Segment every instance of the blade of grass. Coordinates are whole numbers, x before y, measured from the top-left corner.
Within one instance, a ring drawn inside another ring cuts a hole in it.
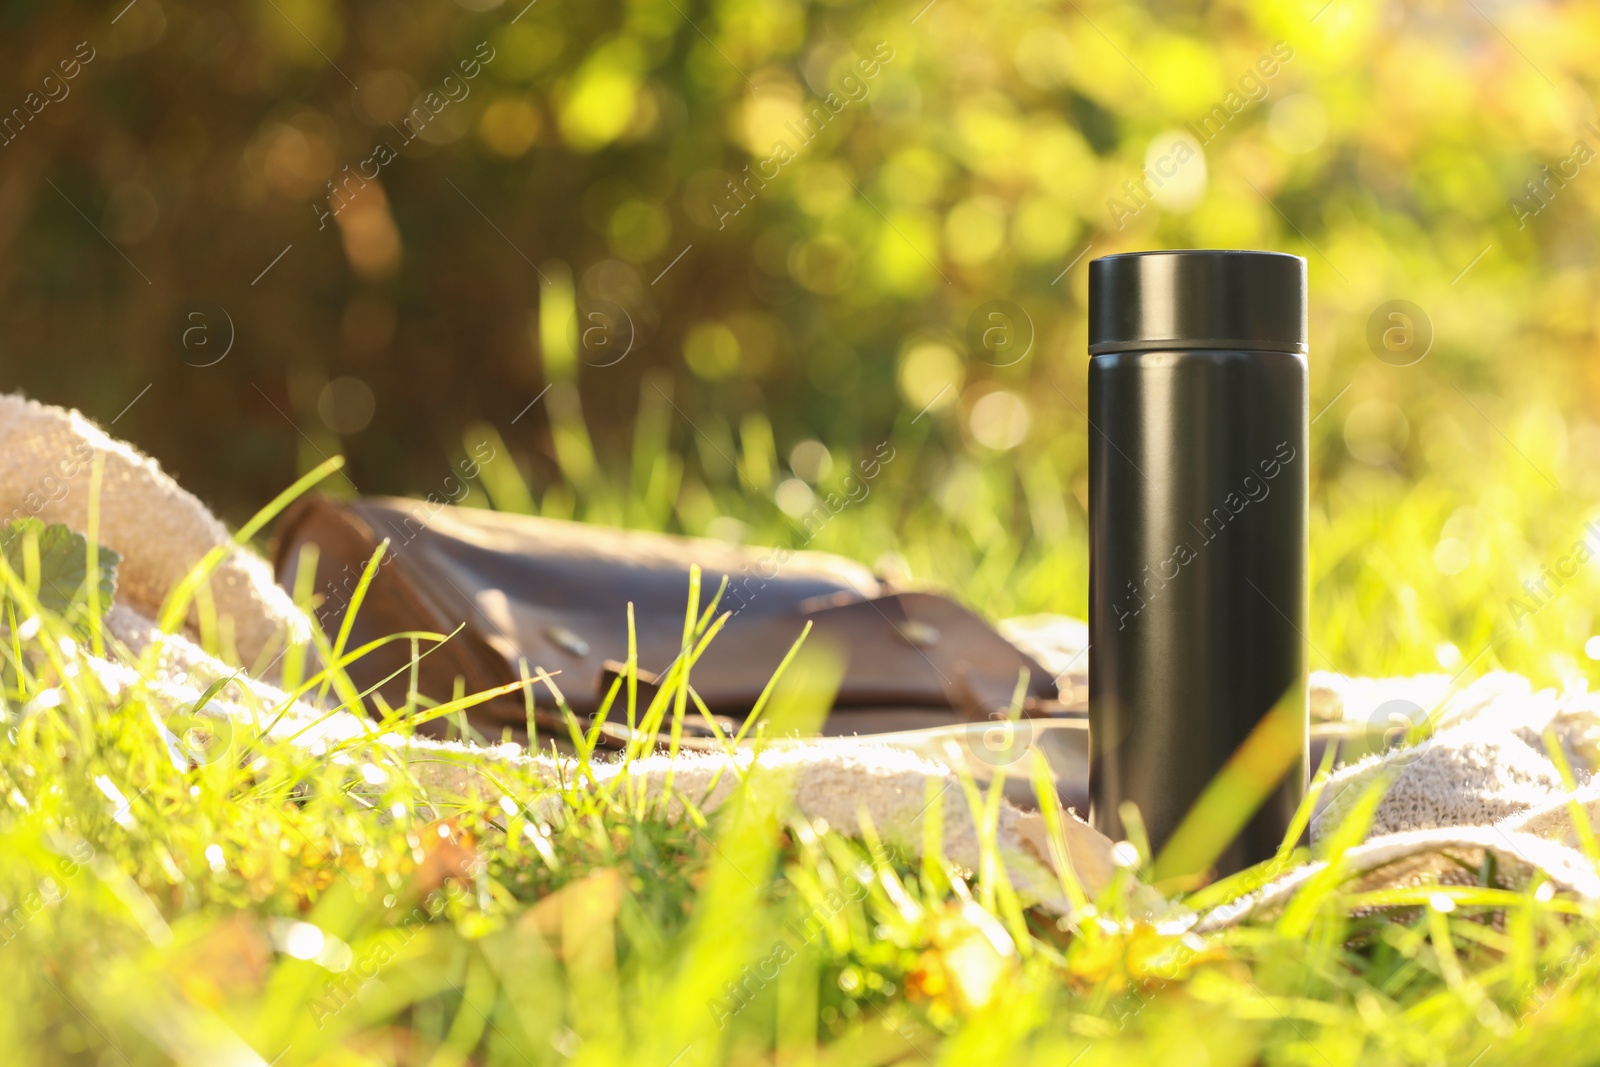
[[[96,449],[91,465],[85,538],[86,548],[86,565],[85,594],[87,606],[90,645],[94,655],[103,658],[105,654],[103,624],[100,601],[99,565],[100,555],[99,535],[101,511],[101,494],[104,472],[104,453]]]
[[[385,537],[377,546],[364,566],[357,584],[345,609],[342,621],[332,647],[332,659],[337,662],[343,653],[366,595],[389,548],[390,539]],[[325,698],[333,677],[328,674],[318,692],[317,703],[321,703]]]
[[[158,615],[158,628],[164,633],[175,633],[182,625],[198,586],[205,582],[226,557],[237,548],[247,544],[290,503],[344,466],[344,457],[334,457],[319,465],[282,492],[257,513],[237,531],[229,541],[208,551],[171,592]]]

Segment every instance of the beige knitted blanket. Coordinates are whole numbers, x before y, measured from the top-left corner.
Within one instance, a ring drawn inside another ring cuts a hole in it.
[[[175,709],[192,705],[212,682],[235,676],[208,709],[238,730],[256,730],[278,717],[270,732],[316,752],[347,741],[382,746],[444,807],[471,794],[493,800],[497,781],[572,781],[571,764],[509,746],[478,747],[379,734],[370,722],[348,712],[327,713],[290,699],[270,683],[285,643],[304,640],[310,625],[276,584],[266,563],[245,548],[231,549],[211,580],[209,596],[225,656],[246,668],[246,674],[198,647],[199,608],[191,610],[187,634],[163,635],[153,625],[169,592],[209,550],[232,544],[228,532],[202,504],[131,446],[110,437],[79,414],[13,397],[0,397],[0,521],[28,516],[86,531],[99,456],[98,541],[121,554],[116,604],[106,617],[115,650],[90,665],[110,690],[141,684]],[[1579,845],[1587,820],[1600,820],[1600,784],[1588,784],[1600,750],[1600,701],[1587,693],[1538,692],[1516,675],[1492,674],[1454,693],[1447,676],[1367,681],[1320,672],[1312,678],[1312,711],[1322,730],[1360,731],[1387,702],[1400,696],[1435,711],[1439,729],[1426,741],[1340,769],[1324,784],[1312,827],[1313,853],[1359,796],[1380,777],[1388,787],[1366,839],[1339,860],[1352,888],[1460,880],[1493,852],[1502,882],[1518,886],[1540,871],[1565,892],[1600,898],[1600,876]],[[598,767],[598,782],[630,775],[649,792],[667,787],[710,811],[726,800],[752,766],[782,779],[797,813],[849,833],[869,821],[877,833],[920,856],[936,817],[942,855],[968,870],[981,869],[988,840],[1023,900],[1063,915],[1071,910],[1068,884],[1074,876],[1092,898],[1114,884],[1154,918],[1208,930],[1275,907],[1325,865],[1315,857],[1251,894],[1205,916],[1190,915],[1129,878],[1113,878],[1124,853],[1069,812],[1059,823],[1003,800],[997,805],[972,804],[974,779],[993,770],[967,760],[960,746],[936,736],[787,743],[726,756],[653,757]],[[1064,691],[1086,694],[1083,624],[1065,618],[1032,618],[1002,626],[1060,678]],[[1559,745],[1578,787],[1568,791],[1550,745]],[[135,659],[155,663],[155,677],[141,680]]]

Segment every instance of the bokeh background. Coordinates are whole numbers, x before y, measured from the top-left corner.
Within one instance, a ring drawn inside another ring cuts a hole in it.
[[[113,1],[19,0],[0,7],[0,384],[81,410],[146,450],[228,519],[239,523],[305,469],[338,452],[351,461],[335,492],[430,494],[464,503],[852,554],[902,578],[948,588],[989,614],[1085,610],[1085,264],[1099,254],[1156,247],[1259,247],[1306,255],[1313,285],[1313,665],[1361,672],[1523,670],[1543,682],[1584,685],[1600,654],[1590,522],[1600,515],[1595,213],[1600,204],[1600,125],[1593,101],[1600,8],[1575,2],[1310,0],[1283,3],[768,0]]]

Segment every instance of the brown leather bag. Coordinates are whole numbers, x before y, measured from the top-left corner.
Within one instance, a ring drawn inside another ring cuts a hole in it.
[[[889,591],[864,567],[839,557],[805,551],[736,549],[721,543],[393,498],[366,498],[347,503],[313,495],[296,503],[279,522],[274,555],[279,582],[294,590],[303,548],[316,545],[317,616],[327,633],[337,633],[365,566],[385,537],[390,542],[353,624],[347,649],[403,630],[462,631],[418,661],[416,689],[437,702],[520,680],[523,662],[554,674],[568,705],[581,715],[593,715],[628,654],[628,603],[634,607],[641,689],[670,666],[680,651],[692,564],[704,572],[702,609],[725,575],[729,584],[717,610],[732,615],[692,668],[691,685],[710,710],[736,729],[806,624],[814,627],[808,640],[837,649],[848,658],[845,673],[825,734],[871,733],[985,720],[1008,708],[1022,671],[1027,671],[1025,711],[1042,716],[1060,711],[1055,683],[1041,667],[973,613],[943,595]],[[406,699],[412,646],[393,641],[348,667],[352,680],[398,707]],[[520,689],[470,709],[470,725],[493,740],[505,734],[525,740],[526,702]],[[546,687],[534,686],[539,728],[568,732]],[[615,709],[600,735],[615,745],[628,736]],[[686,727],[690,745],[710,732],[693,715]]]

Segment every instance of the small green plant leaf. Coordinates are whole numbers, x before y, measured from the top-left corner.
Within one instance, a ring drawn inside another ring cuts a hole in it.
[[[28,561],[30,540],[37,554],[37,586],[34,593],[42,607],[62,616],[81,629],[88,622],[85,589],[89,566],[87,541],[84,536],[59,523],[47,525],[37,518],[29,517],[9,522],[0,533],[0,548],[14,574],[32,585]],[[98,593],[96,604],[101,617],[111,605],[115,591],[115,577],[120,555],[101,545],[98,549],[97,581]]]

